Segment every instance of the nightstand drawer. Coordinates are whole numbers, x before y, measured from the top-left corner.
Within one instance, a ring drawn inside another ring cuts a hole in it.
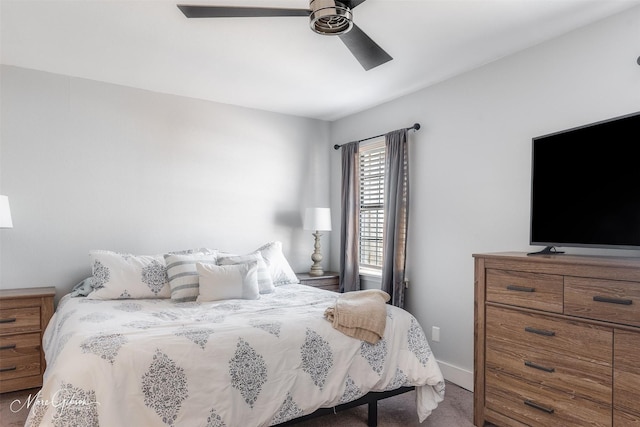
[[[320,279],[310,282],[308,281],[303,284],[315,287],[334,291],[338,289],[339,283],[337,280],[331,279]]]
[[[615,323],[640,326],[640,285],[635,282],[630,282],[570,277],[566,277],[565,282],[565,314],[601,320]]]
[[[553,388],[531,383],[488,369],[486,373],[486,407],[520,422],[533,427],[547,427],[551,426],[574,427],[595,426],[608,427],[612,425],[612,412],[611,405],[599,403],[570,394],[561,392]]]
[[[517,306],[559,313],[563,312],[563,276],[549,274],[493,269],[486,269],[486,297],[487,301],[497,302]]]
[[[320,276],[313,276],[307,273],[297,273],[297,276],[301,284],[318,288],[336,292],[339,290],[339,274],[334,272],[326,272]]]
[[[40,330],[40,325],[41,321],[40,314],[40,307],[28,307],[26,308],[0,309],[0,334],[18,333],[23,332],[36,331]]]
[[[11,357],[18,357],[24,355],[34,354],[39,354],[40,350],[40,332],[35,333],[21,334],[5,336],[0,336],[0,359],[5,359]]]
[[[12,379],[30,376],[39,376],[41,372],[40,358],[40,354],[36,352],[34,354],[15,357],[0,358],[0,381],[4,381]]]

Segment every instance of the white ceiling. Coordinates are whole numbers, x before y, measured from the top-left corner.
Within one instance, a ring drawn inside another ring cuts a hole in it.
[[[305,17],[263,18],[186,19],[175,3],[298,8],[308,9],[308,0],[141,0],[137,1],[107,0],[1,0],[1,62],[5,64],[63,74],[161,92],[325,120],[334,120],[420,89],[637,5],[640,0],[369,0],[354,9],[354,22],[395,59],[369,71],[364,71],[338,38],[313,34]]]

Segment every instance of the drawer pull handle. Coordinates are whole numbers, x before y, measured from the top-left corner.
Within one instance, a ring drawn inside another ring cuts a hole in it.
[[[555,368],[551,368],[539,365],[529,361],[526,361],[524,362],[525,366],[540,370],[551,373],[555,372]]]
[[[0,346],[0,350],[5,350],[14,349],[16,348],[16,344],[9,344],[11,345]]]
[[[525,331],[527,332],[550,337],[555,336],[555,332],[554,331],[550,331],[538,329],[531,327],[525,327]]]
[[[547,413],[548,414],[552,414],[554,413],[554,409],[545,407],[534,402],[529,400],[524,400],[524,404],[531,407]]]
[[[11,323],[16,322],[16,318],[6,318],[4,319],[0,319],[0,324],[7,323]]]
[[[610,303],[624,305],[632,305],[633,301],[630,299],[622,299],[609,297],[599,296],[594,296],[592,301]]]
[[[515,285],[508,285],[506,288],[507,290],[523,292],[535,292],[535,288],[531,287],[527,287]]]
[[[16,366],[13,366],[5,368],[0,368],[0,372],[13,371],[17,369],[17,367]]]

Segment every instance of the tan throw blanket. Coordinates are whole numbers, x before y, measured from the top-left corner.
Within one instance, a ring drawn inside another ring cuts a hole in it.
[[[386,303],[390,298],[389,294],[381,290],[368,290],[354,291],[341,294],[337,300],[335,306],[327,308],[324,313],[325,318],[330,321],[335,329],[349,336],[366,341],[371,344],[375,344],[383,337],[386,324]]]

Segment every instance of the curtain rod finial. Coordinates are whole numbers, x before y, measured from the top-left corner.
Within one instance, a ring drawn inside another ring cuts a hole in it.
[[[417,130],[416,131],[420,129],[421,127],[419,123],[415,123],[413,126],[413,129]]]
[[[334,147],[335,150],[337,150],[341,147],[340,146],[339,144],[335,144]]]

